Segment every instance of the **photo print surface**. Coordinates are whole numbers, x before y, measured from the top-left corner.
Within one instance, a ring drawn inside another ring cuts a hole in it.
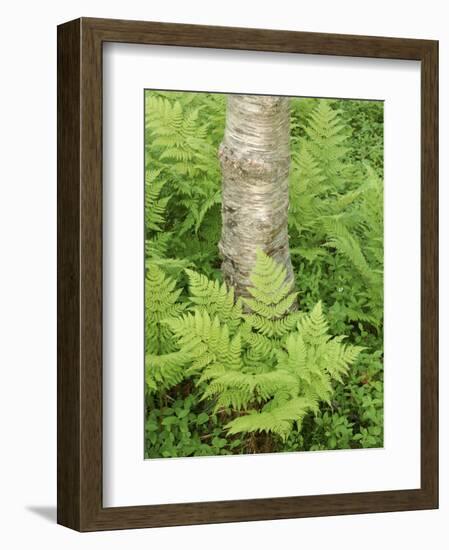
[[[383,447],[383,101],[145,90],[145,459],[369,448]]]

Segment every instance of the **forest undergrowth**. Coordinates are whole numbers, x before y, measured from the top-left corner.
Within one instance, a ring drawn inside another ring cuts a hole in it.
[[[218,247],[221,231],[221,174],[217,152],[224,133],[227,96],[219,94],[147,91],[145,99],[145,269],[145,381],[145,458],[383,447],[383,103],[372,101],[291,98],[291,164],[289,188],[289,241],[295,281],[287,282],[284,270],[260,250],[251,278],[250,296],[236,300],[232,289],[223,282]]]

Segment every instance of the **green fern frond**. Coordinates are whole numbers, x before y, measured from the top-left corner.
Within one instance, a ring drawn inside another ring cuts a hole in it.
[[[344,145],[349,136],[346,128],[341,121],[339,112],[333,109],[328,101],[321,100],[310,116],[309,125],[306,129],[310,151],[315,160],[319,160],[320,167],[324,175],[328,178],[333,178],[339,175],[346,168],[343,160],[349,149]]]
[[[214,367],[221,365],[233,370],[239,362],[240,350],[239,337],[231,341],[227,324],[221,324],[218,316],[211,318],[206,311],[197,311],[193,313],[187,313],[177,318],[166,321],[176,338],[181,352],[190,354],[192,358],[192,365],[187,369],[189,373],[201,372],[210,365]]]
[[[294,281],[287,279],[287,274],[286,269],[283,265],[279,264],[260,249],[256,253],[256,264],[250,276],[251,285],[247,290],[253,298],[243,298],[244,303],[256,314],[267,319],[275,319],[280,318],[290,311],[296,299],[297,294],[293,292]]]
[[[161,197],[161,192],[167,181],[161,176],[161,170],[149,170],[146,172],[145,189],[145,226],[147,231],[162,231],[165,220],[165,211],[170,197]]]
[[[228,289],[226,284],[218,281],[211,281],[207,277],[192,270],[186,268],[186,272],[189,278],[190,300],[194,309],[200,311],[206,311],[211,317],[217,316],[222,323],[226,323],[229,329],[230,334],[234,334],[240,324],[242,315],[242,303],[240,299],[235,302],[234,290],[232,287]]]
[[[316,216],[321,206],[321,195],[328,191],[329,185],[317,159],[310,152],[307,141],[302,141],[297,152],[292,155],[292,168],[290,177],[289,194],[289,225],[295,228],[299,233],[303,230],[312,229],[316,223]]]
[[[329,238],[325,245],[326,246],[335,248],[349,260],[369,284],[375,283],[375,275],[371,269],[361,249],[361,247],[358,241],[347,229],[344,224],[341,223],[337,220],[328,220],[325,225]]]
[[[176,281],[168,276],[154,263],[150,263],[146,272],[145,285],[145,295],[146,353],[157,354],[170,352],[174,350],[171,333],[163,323],[168,319],[174,319],[178,317],[186,307],[178,301],[182,289],[176,289]]]
[[[225,410],[240,411],[244,410],[248,407],[248,403],[252,401],[252,395],[250,391],[246,388],[238,390],[234,388],[227,390],[223,390],[215,399],[215,406],[214,408],[215,412]]]
[[[242,325],[240,333],[243,341],[248,347],[250,352],[257,354],[257,357],[264,358],[270,360],[277,349],[275,343],[271,338],[260,333],[254,332],[250,323],[247,322]],[[292,327],[293,329],[294,323],[293,322]]]
[[[297,311],[279,319],[271,319],[258,315],[252,314],[245,316],[245,322],[259,333],[265,336],[275,338],[280,338],[288,334],[292,330],[294,329],[297,323],[301,318],[303,314]]]
[[[159,355],[147,354],[145,358],[145,379],[148,390],[155,392],[164,389],[169,389],[183,380],[185,375],[184,368],[190,359],[188,355],[178,352],[174,352],[163,355]]]
[[[161,259],[166,257],[169,245],[173,235],[169,232],[165,232],[163,233],[156,233],[156,235],[150,237],[145,240],[145,255],[147,259],[156,258]]]
[[[321,302],[318,302],[313,309],[310,314],[301,318],[298,323],[299,332],[306,343],[325,343],[330,337],[328,334],[328,324],[322,310],[322,306]]]
[[[176,346],[171,332],[165,324],[166,319],[177,318],[186,307],[178,301],[181,290],[176,288],[176,281],[168,276],[155,264],[151,262],[148,266],[145,281],[145,376],[147,389],[151,392],[172,387],[181,381],[184,377],[184,366],[188,363],[189,357],[176,351]]]
[[[229,422],[226,426],[230,435],[241,433],[262,432],[273,433],[278,435],[285,440],[291,431],[294,422],[300,425],[306,414],[314,408],[314,403],[304,398],[299,397],[289,401],[285,404],[269,412],[258,412],[254,411],[244,416],[239,417]]]
[[[243,313],[239,303],[235,303],[233,291],[221,284],[191,270],[185,270],[189,278],[191,311],[164,321],[173,335],[181,357],[188,358],[184,374],[198,376],[199,384],[204,384],[202,400],[214,401],[214,411],[238,411],[243,415],[231,421],[227,426],[230,435],[242,432],[263,431],[276,434],[285,439],[295,426],[299,430],[304,416],[310,412],[316,412],[320,402],[330,403],[334,381],[341,382],[350,365],[354,363],[362,348],[342,344],[343,337],[332,338],[328,331],[328,324],[320,302],[307,314],[289,310],[292,302],[287,302],[293,285],[286,280],[286,270],[262,252],[258,252],[256,265],[250,278],[254,285],[250,292],[253,297],[244,299],[247,305],[253,304],[253,313]]]
[[[345,161],[348,150],[345,144],[349,136],[347,129],[342,123],[340,113],[333,108],[328,100],[320,100],[312,112],[305,130],[305,135],[299,142],[298,151],[292,156],[292,168],[290,178],[290,188],[289,227],[302,236],[306,233],[312,242],[320,243],[323,234],[322,221],[324,217],[346,215],[349,208],[360,196],[361,178],[359,171]],[[303,244],[302,248],[307,249],[304,238],[302,238]]]

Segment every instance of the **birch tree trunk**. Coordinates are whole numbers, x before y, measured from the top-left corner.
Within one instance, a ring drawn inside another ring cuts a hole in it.
[[[288,239],[288,180],[290,161],[290,133],[289,98],[269,96],[228,95],[227,102],[226,127],[223,141],[219,150],[222,172],[222,232],[219,249],[222,260],[222,272],[227,283],[233,286],[237,295],[248,296],[249,276],[255,262],[257,249],[261,248],[265,253],[286,267],[288,279],[293,278]]]

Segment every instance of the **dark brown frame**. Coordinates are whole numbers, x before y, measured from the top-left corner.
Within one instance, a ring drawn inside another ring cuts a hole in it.
[[[80,531],[150,527],[379,512],[438,508],[438,259],[437,255],[438,239],[437,203],[438,199],[438,41],[372,37],[130,21],[82,18],[58,26],[58,471],[58,523]],[[421,271],[421,489],[258,499],[234,501],[104,508],[102,502],[102,42],[125,42],[132,43],[396,59],[421,61],[422,142],[421,241],[422,266]]]

